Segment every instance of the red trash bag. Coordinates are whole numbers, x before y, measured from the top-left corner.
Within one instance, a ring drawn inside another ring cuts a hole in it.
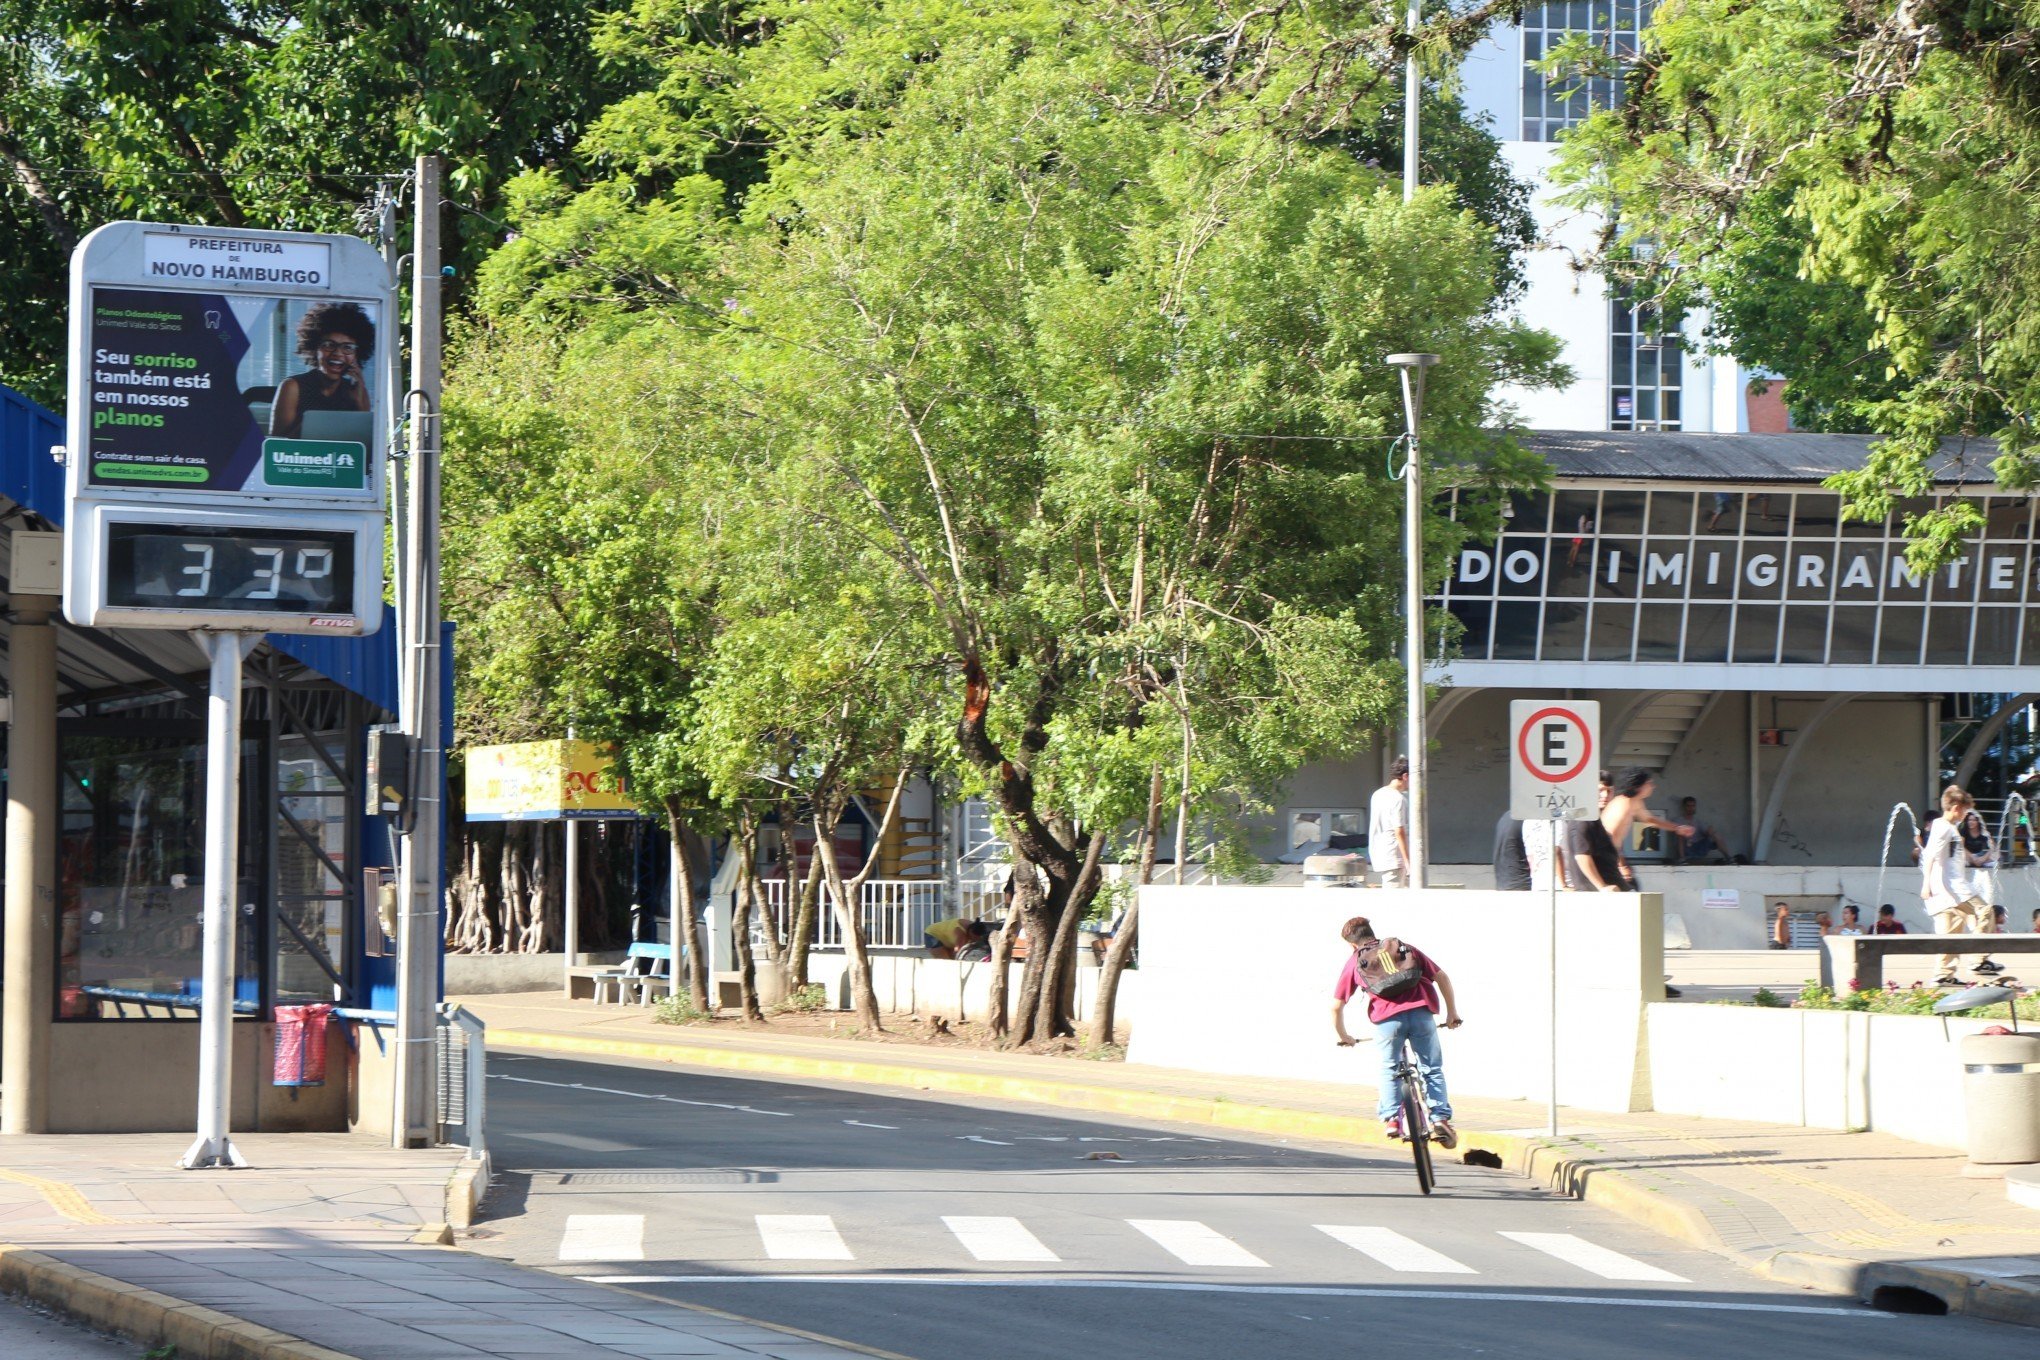
[[[275,1010],[277,1024],[272,1085],[293,1087],[322,1085],[325,1079],[327,1022],[334,1007],[330,1004],[321,1003],[301,1006],[279,1006]]]

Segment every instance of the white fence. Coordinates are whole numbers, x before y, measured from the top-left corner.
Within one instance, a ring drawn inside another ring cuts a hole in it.
[[[944,916],[943,885],[940,879],[869,880],[862,887],[860,907],[866,945],[873,948],[922,949],[926,927]],[[824,950],[843,949],[842,926],[825,882],[819,886],[815,928],[810,938],[812,948]],[[787,938],[791,923],[784,879],[762,880],[764,906],[782,938]]]

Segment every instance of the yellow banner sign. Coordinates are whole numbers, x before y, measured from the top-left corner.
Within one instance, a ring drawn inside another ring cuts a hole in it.
[[[629,818],[640,815],[613,768],[612,752],[591,743],[573,740],[556,740],[471,748],[466,755],[466,820],[485,821]]]

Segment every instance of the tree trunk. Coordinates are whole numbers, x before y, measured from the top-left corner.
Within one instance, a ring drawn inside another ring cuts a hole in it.
[[[669,832],[680,870],[678,883],[681,931],[683,938],[671,942],[675,951],[675,978],[677,987],[679,951],[684,947],[687,964],[687,983],[693,1008],[705,1012],[713,1010],[706,964],[700,944],[700,933],[693,889],[695,878],[694,858],[686,837],[686,826],[678,801],[670,798],[666,800]]]
[[[1157,853],[1164,785],[1163,773],[1158,767],[1152,774],[1148,809],[1142,831],[1138,873],[1132,901],[1119,924],[1101,966],[1096,1010],[1091,1028],[1091,1040],[1094,1046],[1107,1046],[1116,1043],[1116,994],[1120,979],[1136,946],[1141,889],[1151,882]]]
[[[756,987],[756,970],[750,939],[750,924],[754,907],[759,906],[755,865],[757,827],[748,815],[740,816],[739,831],[731,851],[739,857],[735,907],[732,920],[733,951],[737,966],[741,1014],[746,1022],[760,1024],[765,1022]]]
[[[1010,1033],[1010,968],[1014,946],[1020,927],[1020,914],[1010,903],[1001,929],[994,934],[992,942],[991,974],[988,985],[987,1026],[994,1037],[1003,1039]],[[1015,865],[1015,879],[1020,865]]]
[[[794,886],[789,826],[787,870],[789,913],[789,929],[785,963],[786,985],[789,992],[808,985],[808,957],[813,936],[823,868],[820,846],[812,856],[808,871],[795,893]]]
[[[844,880],[833,852],[833,836],[838,815],[817,804],[813,822],[817,842],[815,854],[822,867],[828,895],[839,919],[852,989],[852,1006],[861,1027],[875,1033],[883,1030],[876,1004],[870,961],[866,946],[861,911],[852,896],[861,888],[862,874],[854,888]]]
[[[1077,932],[1096,896],[1105,832],[1099,831],[1089,835],[1083,861],[1075,881],[1063,890],[1059,904],[1053,892],[1049,898],[1053,927],[1051,955],[1044,963],[1036,1004],[1033,1038],[1050,1039],[1075,1035],[1072,1005],[1074,992]]]

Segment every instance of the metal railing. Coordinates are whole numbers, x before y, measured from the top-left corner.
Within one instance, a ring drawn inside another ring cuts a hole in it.
[[[944,917],[944,889],[940,879],[892,879],[866,881],[860,895],[860,911],[867,948],[921,948],[926,926]],[[818,891],[815,926],[809,940],[812,949],[841,950],[844,946],[841,920],[830,899],[826,882]],[[765,909],[783,939],[791,926],[785,880],[771,879],[761,881]]]
[[[488,1157],[484,1133],[486,1106],[486,1028],[483,1022],[454,1003],[442,1003],[436,1027],[435,1059],[439,1117],[439,1142],[465,1144],[470,1158],[486,1162]],[[448,1130],[458,1127],[462,1136],[455,1138]]]

